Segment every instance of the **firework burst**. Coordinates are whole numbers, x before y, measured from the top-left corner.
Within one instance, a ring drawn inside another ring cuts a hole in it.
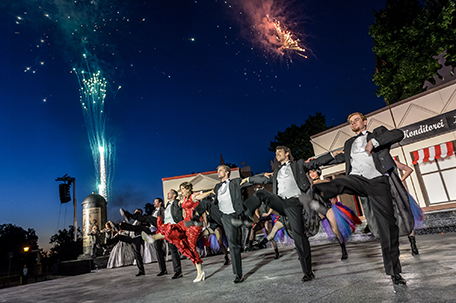
[[[277,42],[278,46],[277,51],[283,56],[285,51],[294,51],[298,55],[307,58],[307,57],[304,53],[306,50],[299,45],[300,40],[293,38],[293,34],[288,30],[283,29],[280,25],[280,21],[273,21],[269,19],[269,16],[266,17],[268,21],[273,23],[276,33]]]
[[[115,139],[107,137],[106,130],[107,119],[104,110],[107,82],[103,75],[114,75],[117,68],[114,63],[120,62],[115,42],[119,35],[124,39],[132,33],[129,29],[130,19],[126,9],[125,1],[117,0],[23,0],[21,1],[5,1],[13,3],[11,10],[17,12],[15,21],[18,26],[17,34],[21,33],[21,28],[28,26],[39,28],[42,32],[33,49],[39,56],[44,50],[55,51],[55,49],[62,53],[64,58],[73,65],[78,64],[73,70],[76,74],[79,82],[80,99],[95,167],[96,184],[99,194],[109,201],[110,189],[114,171],[115,149]],[[30,64],[24,68],[24,72],[36,73],[40,67],[44,65],[44,61],[37,59],[34,64]],[[81,62],[81,53],[83,53],[83,59]],[[48,99],[44,98],[43,103]],[[113,96],[117,94],[118,89]]]
[[[109,201],[111,183],[114,171],[115,147],[114,139],[108,139],[106,132],[106,126],[107,118],[104,111],[104,107],[106,95],[106,79],[102,76],[100,70],[95,73],[91,73],[89,67],[86,71],[73,69],[77,75],[80,87],[80,100],[83,111],[84,118],[88,134],[89,141],[93,157],[99,194]]]
[[[267,52],[274,55],[283,56],[294,54],[307,58],[305,54],[306,48],[302,46],[299,37],[303,34],[294,32],[290,29],[297,27],[296,23],[291,20],[296,19],[291,16],[292,9],[286,5],[283,1],[271,0],[244,0],[235,2],[239,5],[240,14],[242,21],[247,23],[249,30],[248,35]]]

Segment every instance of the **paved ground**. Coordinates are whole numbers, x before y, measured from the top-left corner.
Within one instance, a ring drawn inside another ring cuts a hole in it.
[[[407,237],[401,237],[401,260],[403,268],[403,275],[408,281],[406,286],[393,286],[389,277],[384,274],[379,244],[378,240],[348,243],[349,260],[340,261],[340,250],[337,244],[312,245],[313,264],[316,280],[304,283],[300,282],[302,275],[295,250],[291,247],[281,248],[283,256],[278,260],[273,259],[273,249],[266,249],[242,254],[243,265],[246,281],[240,284],[233,284],[234,277],[230,266],[223,266],[223,255],[203,258],[206,280],[198,283],[192,282],[196,275],[195,268],[189,260],[183,260],[184,277],[177,280],[171,280],[171,274],[157,278],[158,267],[156,263],[146,265],[146,276],[135,277],[137,270],[134,266],[112,269],[102,269],[97,272],[47,281],[4,289],[0,289],[0,302],[162,302],[275,302],[456,302],[456,233],[417,235],[417,242],[420,252],[420,256],[411,256]],[[172,268],[171,262],[167,262],[168,270]]]

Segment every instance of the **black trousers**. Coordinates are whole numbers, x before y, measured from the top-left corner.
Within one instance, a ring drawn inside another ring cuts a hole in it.
[[[237,276],[242,276],[241,247],[241,232],[239,227],[233,226],[231,219],[236,218],[237,220],[240,216],[235,213],[231,214],[225,214],[221,212],[219,208],[215,205],[208,199],[203,199],[195,209],[194,211],[200,215],[207,211],[208,211],[212,219],[224,228],[225,234],[227,238],[229,246],[229,250],[231,258],[232,266],[233,273]]]
[[[128,236],[122,235],[117,235],[116,238],[120,241],[121,241],[132,244],[137,267],[138,267],[140,273],[146,274],[145,273],[145,271],[143,261],[141,254],[141,246],[143,245],[143,241],[141,237],[139,236],[132,238]]]
[[[400,252],[399,249],[399,231],[394,214],[390,184],[387,176],[382,176],[372,179],[367,179],[361,176],[351,175],[337,178],[329,182],[321,183],[314,185],[314,192],[321,195],[325,199],[330,199],[344,193],[354,195],[367,197],[371,203],[373,213],[377,221],[379,237],[380,238],[383,260],[385,271],[387,275],[393,275],[401,272],[401,265],[399,259]]]
[[[140,235],[142,231],[146,232],[147,234],[151,234],[151,232],[150,228],[143,225],[134,225],[127,223],[123,222],[118,226],[123,230],[131,231],[135,232],[136,235]]]
[[[247,208],[251,217],[257,208],[259,208],[262,202],[283,216],[287,216],[289,221],[295,243],[295,245],[303,273],[306,274],[312,271],[310,243],[305,232],[304,220],[302,215],[303,207],[298,198],[283,199],[277,195],[264,190],[259,190],[244,202],[244,204]]]
[[[181,264],[180,253],[177,247],[171,243],[168,242],[168,246],[171,253],[172,260],[174,273],[177,274],[175,273],[181,274],[182,272]]]
[[[166,271],[165,252],[163,248],[165,244],[164,240],[159,240],[155,242],[156,254],[158,261],[160,271]],[[174,273],[182,273],[181,264],[180,253],[176,246],[168,242],[168,246],[170,250],[172,259]],[[143,215],[138,213],[131,214],[132,219],[151,224],[152,225],[157,228],[157,218],[152,216]],[[153,234],[149,228],[145,230],[140,230],[149,234]]]
[[[148,223],[157,228],[157,218],[152,216],[144,215],[143,215],[139,213],[134,213],[130,215],[133,220],[136,220],[144,223]],[[143,231],[150,235],[152,233],[150,229],[144,229],[146,230],[141,230]]]
[[[155,240],[154,245],[156,252],[157,260],[159,267],[160,272],[164,272],[166,271],[165,254],[164,245],[166,245],[165,241],[162,239],[160,240]]]

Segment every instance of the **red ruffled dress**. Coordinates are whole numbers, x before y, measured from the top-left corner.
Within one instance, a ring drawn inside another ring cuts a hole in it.
[[[198,227],[194,225],[188,227],[184,225],[184,221],[189,221],[193,216],[194,209],[198,206],[199,202],[194,202],[191,197],[184,199],[181,205],[185,212],[185,219],[176,224],[164,224],[159,216],[157,220],[157,233],[164,235],[166,240],[176,246],[183,255],[191,259],[194,264],[201,264],[202,262],[201,258],[196,249],[196,244],[199,236],[202,230],[202,226]]]

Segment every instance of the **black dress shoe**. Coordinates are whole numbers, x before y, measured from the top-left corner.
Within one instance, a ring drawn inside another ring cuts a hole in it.
[[[167,274],[167,271],[161,271],[161,272],[157,274],[157,276],[161,276]]]
[[[406,284],[406,280],[398,273],[398,274],[391,275],[391,278],[393,282],[393,284],[398,285],[402,284],[404,285]]]
[[[311,280],[315,278],[314,274],[311,270],[311,272],[305,274],[301,280],[303,282],[311,281]]]
[[[408,236],[408,238],[410,242],[411,248],[411,252],[413,256],[418,255],[419,255],[419,253],[418,249],[416,245],[416,241],[415,236]]]
[[[275,249],[275,254],[274,259],[279,259],[281,255],[280,254],[278,250],[279,249]]]
[[[177,272],[173,275],[172,279],[177,279],[183,277],[183,274],[181,273],[177,273]]]
[[[267,246],[267,242],[268,242],[267,238],[263,238],[263,239],[258,245],[260,250],[261,249],[265,249]]]
[[[348,258],[348,254],[347,252],[345,243],[340,243],[341,248],[342,252],[341,260],[346,260]]]
[[[139,272],[134,276],[138,276],[136,277],[140,276],[145,275],[145,272]]]
[[[229,256],[225,256],[225,260],[224,265],[229,265],[231,263],[229,258],[227,257]]]
[[[245,281],[245,277],[243,275],[241,276],[236,276],[235,280],[232,282],[237,283],[241,283]]]

